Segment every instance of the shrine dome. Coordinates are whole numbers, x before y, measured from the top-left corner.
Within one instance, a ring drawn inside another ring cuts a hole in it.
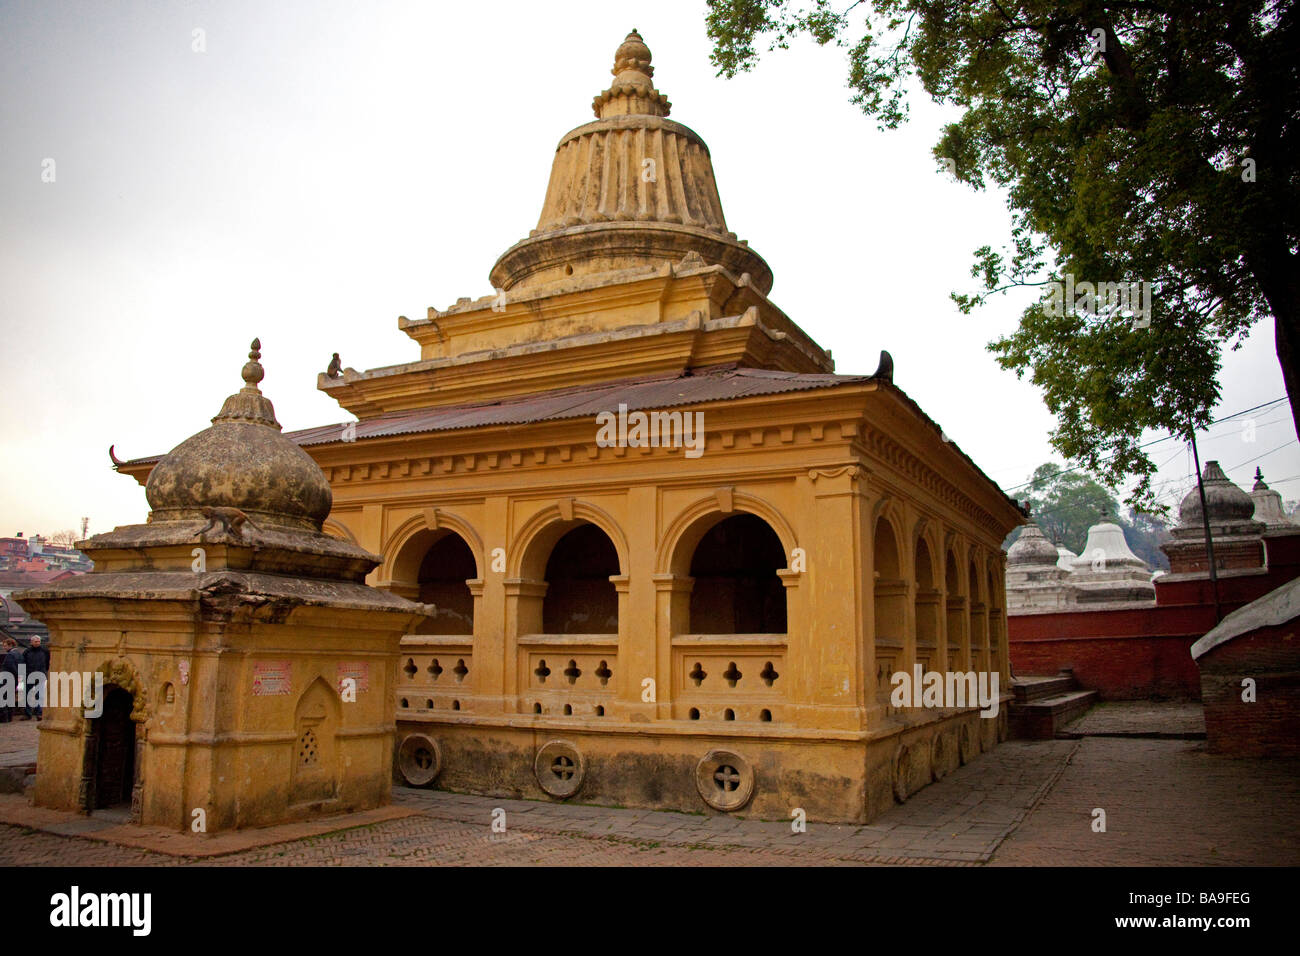
[[[1019,565],[1040,565],[1049,566],[1055,564],[1058,559],[1057,549],[1048,541],[1036,524],[1030,523],[1024,529],[1021,534],[1008,550],[1006,562],[1008,566]]]
[[[260,342],[255,339],[242,373],[245,386],[227,399],[211,426],[180,443],[154,466],[146,484],[146,496],[152,511],[150,522],[207,518],[213,508],[236,508],[260,525],[319,532],[332,506],[332,491],[321,469],[303,449],[282,434],[271,403],[257,388],[265,373],[260,363]]]
[[[1207,461],[1203,470],[1202,481],[1210,524],[1247,521],[1251,520],[1255,511],[1255,501],[1243,490],[1228,479],[1217,461]],[[1195,485],[1182,500],[1179,510],[1179,524],[1184,527],[1200,527],[1202,523],[1202,514],[1199,490]]]

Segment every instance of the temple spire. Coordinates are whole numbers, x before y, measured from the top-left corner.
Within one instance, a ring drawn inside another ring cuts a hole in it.
[[[611,87],[593,99],[593,110],[598,120],[620,115],[647,115],[665,117],[669,115],[671,105],[667,98],[656,90],[652,81],[654,70],[651,65],[652,53],[634,28],[617,49],[611,72],[615,79]]]

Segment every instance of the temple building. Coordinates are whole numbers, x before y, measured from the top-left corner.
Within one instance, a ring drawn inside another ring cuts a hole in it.
[[[358,420],[290,434],[327,474],[334,498],[325,531],[383,557],[369,583],[438,610],[401,643],[393,701],[402,781],[468,792],[788,818],[795,808],[818,820],[865,821],[1006,737],[1005,713],[982,718],[976,700],[900,708],[890,700],[894,674],[945,670],[993,672],[1009,694],[1002,540],[1025,516],[896,384],[886,352],[874,374],[836,374],[831,356],[770,299],[773,270],[725,221],[708,148],[696,132],[669,117],[670,101],[654,87],[650,50],[634,31],[616,50],[612,85],[593,100],[595,119],[560,138],[537,228],[504,252],[489,271],[493,293],[398,322],[419,352],[400,364],[359,372],[335,362],[317,385]],[[143,457],[119,467],[144,482],[158,459]]]

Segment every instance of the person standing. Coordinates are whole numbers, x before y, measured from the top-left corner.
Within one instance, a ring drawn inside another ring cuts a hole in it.
[[[28,690],[26,695],[25,710],[26,719],[30,719],[34,710],[37,721],[43,720],[43,703],[45,697],[49,663],[49,651],[42,646],[42,639],[38,636],[33,636],[29,647],[24,656],[24,662],[26,666],[26,682]],[[41,674],[42,678],[37,689],[32,690],[33,676],[37,673]]]
[[[22,661],[22,650],[14,639],[6,637],[0,645],[0,672],[9,675],[8,679],[11,684],[14,704],[0,703],[0,722],[6,723],[11,721],[17,710],[17,700],[19,676],[18,666]]]

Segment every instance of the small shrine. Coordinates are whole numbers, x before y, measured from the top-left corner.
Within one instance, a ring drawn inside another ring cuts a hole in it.
[[[381,558],[321,532],[334,496],[317,463],[282,434],[273,407],[257,387],[264,374],[256,339],[238,392],[228,398],[210,427],[181,443],[154,466],[145,488],[152,511],[146,524],[120,527],[76,545],[94,561],[93,572],[17,595],[25,608],[45,621],[54,637],[50,673],[85,675],[83,700],[63,700],[47,708],[39,739],[35,804],[42,807],[89,812],[123,806],[137,823],[205,833],[298,820],[313,815],[373,808],[388,802],[391,793],[397,651],[402,637],[426,619],[425,607],[363,582]]]

